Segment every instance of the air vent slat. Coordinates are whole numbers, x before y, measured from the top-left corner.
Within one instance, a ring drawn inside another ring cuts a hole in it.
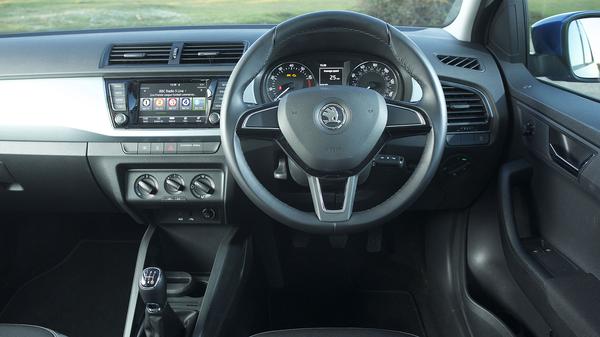
[[[239,55],[243,52],[241,51],[204,51],[201,50],[197,51],[186,51],[181,55],[186,56],[188,55],[195,56],[199,54],[206,54],[210,55],[214,54],[219,55],[226,55],[237,56]]]
[[[451,102],[477,102],[481,101],[481,99],[477,97],[458,97],[450,95],[447,95],[451,97],[446,98],[446,103]]]
[[[473,89],[460,86],[452,86],[445,84],[443,88],[446,103],[448,118],[448,130],[454,132],[471,132],[472,130],[481,131],[488,131],[490,116],[484,103],[482,96]]]
[[[186,46],[186,51],[220,51],[218,52],[227,51],[242,51],[245,49],[243,48],[216,48],[210,47],[212,48],[194,47]]]
[[[483,69],[478,59],[471,57],[456,56],[444,55],[437,55],[437,58],[443,63],[450,66],[454,66],[472,70],[482,71]]]
[[[243,43],[235,44],[211,44],[189,43],[185,43],[182,50],[180,63],[185,64],[234,64],[238,62],[242,55],[245,49],[245,45]]]
[[[170,44],[166,44],[164,45],[132,45],[126,46],[114,45],[111,49],[112,52],[119,51],[145,51],[164,50],[168,50],[172,49]]]
[[[109,54],[108,61],[108,65],[121,65],[125,64],[129,65],[144,64],[142,65],[155,64],[168,64],[170,56],[171,44],[133,44],[131,45],[116,45],[112,46]]]
[[[132,50],[113,50],[111,51],[111,55],[120,55],[128,53],[137,53],[156,54],[164,54],[168,55],[170,51],[170,49],[152,50],[134,49],[130,49]]]
[[[112,60],[110,64],[119,63],[162,63],[164,59],[160,58],[146,58],[144,59],[124,59]]]
[[[453,110],[452,113],[454,115],[476,114],[477,114],[480,116],[485,114],[485,112],[483,108],[479,108],[477,109],[469,109],[457,110]],[[452,117],[454,116],[451,116],[448,118]]]

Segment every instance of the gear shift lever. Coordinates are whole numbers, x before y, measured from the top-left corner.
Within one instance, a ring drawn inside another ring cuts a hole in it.
[[[174,312],[167,302],[166,276],[158,267],[149,267],[143,270],[139,283],[139,293],[145,305],[145,310],[144,331],[147,337],[179,337],[183,335],[184,329],[183,324]]]
[[[160,313],[165,305],[167,304],[166,285],[165,276],[159,268],[154,267],[150,267],[143,270],[139,285],[139,291],[142,299],[146,306],[146,310],[151,314]]]

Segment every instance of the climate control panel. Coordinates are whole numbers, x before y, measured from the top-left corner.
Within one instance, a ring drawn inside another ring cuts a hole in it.
[[[155,206],[172,204],[176,206],[218,204],[222,203],[224,192],[224,174],[222,170],[214,169],[194,170],[196,169],[164,170],[130,170],[127,174],[127,186],[126,199],[128,203],[139,205],[146,205]]]

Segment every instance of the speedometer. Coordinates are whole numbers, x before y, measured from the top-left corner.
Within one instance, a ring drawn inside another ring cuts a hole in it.
[[[314,86],[314,76],[310,69],[301,63],[291,62],[278,65],[272,69],[265,81],[265,91],[267,96],[270,101],[276,101],[280,99],[285,95],[292,91]]]
[[[371,89],[376,91],[387,99],[395,99],[397,95],[399,86],[398,83],[398,76],[394,70],[389,66],[381,62],[375,61],[368,61],[360,64],[353,69],[349,77],[348,83],[353,86],[361,87]]]

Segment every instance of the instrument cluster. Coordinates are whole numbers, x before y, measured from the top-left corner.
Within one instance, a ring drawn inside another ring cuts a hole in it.
[[[263,98],[269,102],[277,101],[292,91],[315,86],[340,85],[349,85],[371,89],[376,91],[388,100],[401,100],[405,98],[406,91],[411,82],[406,80],[401,72],[390,62],[378,58],[366,56],[352,56],[332,54],[312,55],[283,60],[275,64],[266,71],[262,81],[262,90]]]

